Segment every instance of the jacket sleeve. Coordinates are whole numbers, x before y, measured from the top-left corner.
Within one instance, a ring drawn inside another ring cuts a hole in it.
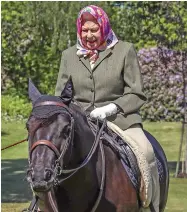
[[[147,99],[143,92],[143,89],[142,78],[139,65],[137,56],[133,45],[131,45],[125,59],[124,64],[123,76],[124,82],[124,91],[123,95],[114,101],[112,102],[114,103],[120,108],[119,111],[120,111],[125,115],[130,113],[137,112],[146,101]]]
[[[65,86],[66,83],[68,79],[67,68],[67,60],[66,62],[64,51],[62,54],[61,60],[60,67],[57,80],[55,91],[55,96],[60,96],[62,91]]]

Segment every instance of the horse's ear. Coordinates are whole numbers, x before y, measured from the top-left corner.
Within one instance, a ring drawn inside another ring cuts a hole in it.
[[[37,88],[35,86],[30,78],[29,79],[29,84],[28,91],[30,100],[31,98],[32,103],[34,103],[41,95],[41,94]]]
[[[60,97],[63,101],[65,104],[69,104],[71,101],[73,97],[73,86],[72,77],[70,76],[67,82],[66,83],[66,84],[62,92],[61,91],[61,95]]]

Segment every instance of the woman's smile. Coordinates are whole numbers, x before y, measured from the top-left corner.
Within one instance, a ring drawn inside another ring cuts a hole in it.
[[[82,33],[81,33],[83,45],[89,49],[95,49],[99,47],[101,43],[101,33],[100,28],[98,24],[94,18],[90,16],[91,20],[87,20],[83,23],[82,28]]]
[[[87,40],[88,43],[92,43],[96,42],[96,40],[90,41],[92,40]]]

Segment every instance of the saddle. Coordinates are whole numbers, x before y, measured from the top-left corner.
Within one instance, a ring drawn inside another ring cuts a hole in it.
[[[101,140],[102,139],[103,140],[103,144],[110,147],[116,154],[117,158],[118,157],[122,164],[133,185],[137,192],[138,195],[141,181],[141,174],[138,165],[137,160],[135,155],[128,144],[119,136],[114,132],[106,126],[102,134]],[[167,164],[167,160],[164,152],[162,148],[158,142],[150,133],[145,130],[143,130],[145,134],[152,146],[156,157],[157,166],[158,168],[160,187],[160,211],[163,211],[165,207],[166,203],[169,184],[169,173]],[[93,122],[91,127],[95,128]]]

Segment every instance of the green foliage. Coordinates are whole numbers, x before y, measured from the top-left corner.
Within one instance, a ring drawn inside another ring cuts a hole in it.
[[[18,86],[22,84],[25,73],[23,58],[19,48],[21,43],[28,37],[29,32],[27,30],[23,30],[26,28],[26,24],[24,20],[24,15],[23,11],[25,10],[26,4],[23,2],[2,2],[2,51],[1,49],[2,57],[2,90],[7,90],[12,87],[14,87],[17,92],[17,90]],[[15,83],[15,82],[19,82],[20,83]]]
[[[1,101],[2,100],[1,104],[2,118],[4,120],[13,120],[11,119],[21,120],[25,118],[28,118],[30,114],[32,106],[31,107],[31,103],[29,103],[25,100],[24,99],[19,97],[20,96],[13,96],[15,97],[8,95],[2,95]]]
[[[2,46],[1,50],[2,56],[2,93],[6,95],[17,96],[24,98],[27,96],[28,78],[31,78],[42,93],[54,94],[55,86],[60,63],[61,53],[64,49],[68,48],[76,43],[76,22],[77,16],[80,10],[87,5],[94,4],[103,8],[108,15],[113,29],[119,39],[128,41],[134,43],[138,49],[160,45],[168,47],[170,49],[182,50],[187,52],[187,44],[186,40],[187,34],[187,2],[183,1],[179,2],[154,2],[146,1],[140,2],[132,1],[116,3],[117,2],[98,2],[88,1],[74,2],[56,1],[52,2],[32,1],[2,1]]]
[[[117,21],[115,25],[115,29],[118,35],[122,40],[126,40],[136,44],[138,49],[143,48],[155,46],[161,44],[171,49],[182,50],[187,50],[187,43],[186,39],[187,33],[187,2],[156,2],[145,1],[141,2],[125,2],[121,8],[118,12],[118,17]]]
[[[30,76],[41,92],[53,94],[56,82],[60,62],[61,52],[65,49],[75,44],[76,42],[76,19],[80,9],[89,4],[94,2],[78,2],[80,3],[72,2],[2,2],[2,76],[2,91],[6,94],[16,94],[23,97],[27,95],[27,89],[28,79]],[[105,8],[106,3],[96,3]]]

